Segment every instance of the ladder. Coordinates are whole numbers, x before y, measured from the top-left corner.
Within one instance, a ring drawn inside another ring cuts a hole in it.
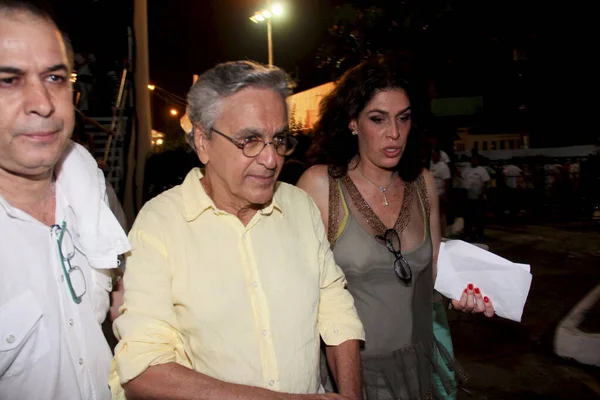
[[[126,107],[126,103],[129,96],[130,88],[131,90],[130,83],[127,78],[129,73],[127,67],[124,67],[121,75],[121,79],[117,96],[117,98],[112,110],[113,114],[110,129],[111,134],[109,135],[103,159],[110,171],[111,166],[108,164],[109,154],[113,151],[116,144],[115,136],[120,137],[125,133],[125,119],[124,112]]]

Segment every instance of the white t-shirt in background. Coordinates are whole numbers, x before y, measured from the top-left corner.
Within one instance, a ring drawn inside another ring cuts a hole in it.
[[[465,170],[465,185],[468,190],[468,199],[472,200],[476,200],[480,198],[484,187],[491,179],[488,173],[485,168],[481,166],[472,167]]]
[[[432,163],[431,166],[430,171],[435,181],[437,194],[441,196],[445,194],[445,182],[451,178],[450,169],[442,160],[437,163]]]
[[[522,175],[523,171],[518,167],[511,164],[504,167],[504,174],[506,178],[506,184],[509,188],[516,189],[519,184],[519,179]]]

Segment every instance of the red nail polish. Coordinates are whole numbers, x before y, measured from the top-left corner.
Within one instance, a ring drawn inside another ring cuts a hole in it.
[[[464,293],[467,293],[467,289],[464,289]]]
[[[475,288],[474,290],[476,294],[479,294],[480,293],[480,289],[479,288]]]
[[[487,303],[489,303],[489,299],[486,295],[484,298],[484,302]]]
[[[469,283],[468,285],[468,289],[471,290],[473,290],[473,284]]]

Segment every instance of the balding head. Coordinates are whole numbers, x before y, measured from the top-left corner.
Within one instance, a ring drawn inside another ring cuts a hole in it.
[[[69,67],[72,69],[74,65],[74,52],[68,37],[59,29],[58,25],[52,15],[51,8],[47,2],[42,0],[0,0],[0,19],[7,18],[13,18],[18,17],[19,14],[28,16],[45,21],[55,26],[59,32],[60,32],[67,56]]]

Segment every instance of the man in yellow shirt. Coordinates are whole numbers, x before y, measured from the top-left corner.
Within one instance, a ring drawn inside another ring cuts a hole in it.
[[[296,143],[289,133],[285,99],[289,93],[289,81],[284,71],[245,61],[219,64],[201,76],[188,94],[188,115],[194,128],[187,137],[205,167],[204,176],[199,169],[191,170],[183,183],[148,202],[141,211],[130,234],[133,249],[124,278],[125,298],[121,313],[114,326],[120,342],[116,349],[110,383],[115,398],[207,399],[361,399],[359,341],[364,340],[364,332],[342,272],[334,262],[318,208],[306,193],[292,186],[276,181],[286,156],[292,152]],[[340,394],[322,394],[319,369],[320,335],[326,344],[327,358]]]

